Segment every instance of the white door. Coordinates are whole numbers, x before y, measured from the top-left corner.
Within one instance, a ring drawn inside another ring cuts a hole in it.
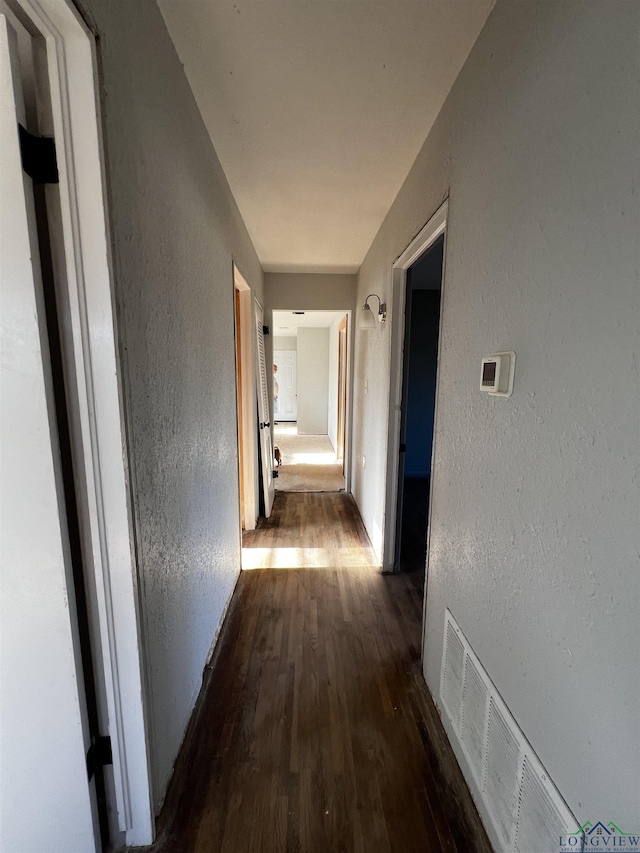
[[[261,455],[262,459],[262,474],[265,511],[266,518],[270,516],[275,492],[273,477],[274,458],[270,418],[269,399],[271,379],[271,374],[267,379],[266,361],[263,326],[263,308],[256,299],[256,329],[257,351],[258,411]]]
[[[96,850],[94,793],[88,782],[85,756],[89,743],[67,527],[61,484],[59,451],[52,402],[52,389],[32,185],[22,168],[17,121],[27,127],[21,88],[16,32],[5,16],[0,13],[0,333],[1,355],[0,386],[0,540],[2,544],[0,579],[0,814],[0,850],[81,853]]]
[[[295,422],[297,418],[297,369],[296,365],[297,355],[296,350],[274,351],[274,363],[277,367],[278,397],[274,402],[274,418],[276,422]]]

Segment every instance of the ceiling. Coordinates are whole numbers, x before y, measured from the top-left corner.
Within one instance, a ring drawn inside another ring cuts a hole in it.
[[[273,335],[289,337],[297,336],[298,328],[302,327],[309,328],[329,328],[338,317],[345,317],[345,311],[334,312],[328,311],[305,311],[304,314],[295,314],[291,311],[285,311],[273,310]]]
[[[495,0],[158,0],[216,151],[265,271],[356,272],[433,123]]]

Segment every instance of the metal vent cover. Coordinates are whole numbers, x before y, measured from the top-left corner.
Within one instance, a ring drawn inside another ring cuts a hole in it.
[[[560,836],[579,831],[579,824],[550,778],[448,608],[445,612],[444,638],[440,690],[441,701],[472,773],[502,853],[548,853],[558,849]],[[574,849],[582,851],[582,843]]]

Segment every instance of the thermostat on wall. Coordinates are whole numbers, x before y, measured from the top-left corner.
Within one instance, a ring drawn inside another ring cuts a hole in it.
[[[515,352],[502,352],[482,359],[481,379],[480,386],[481,390],[485,391],[494,396],[508,397],[512,395],[515,367]]]

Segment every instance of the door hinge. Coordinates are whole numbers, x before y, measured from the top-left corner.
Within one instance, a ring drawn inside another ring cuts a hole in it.
[[[89,782],[94,774],[97,767],[101,767],[113,764],[111,738],[108,736],[97,736],[92,739],[92,743],[86,755],[86,762]]]
[[[50,137],[39,137],[32,134],[19,124],[19,135],[22,164],[23,169],[32,179],[35,184],[59,183],[57,163],[55,141]]]
[[[402,453],[406,452],[406,443],[401,443],[399,447],[399,452]]]

